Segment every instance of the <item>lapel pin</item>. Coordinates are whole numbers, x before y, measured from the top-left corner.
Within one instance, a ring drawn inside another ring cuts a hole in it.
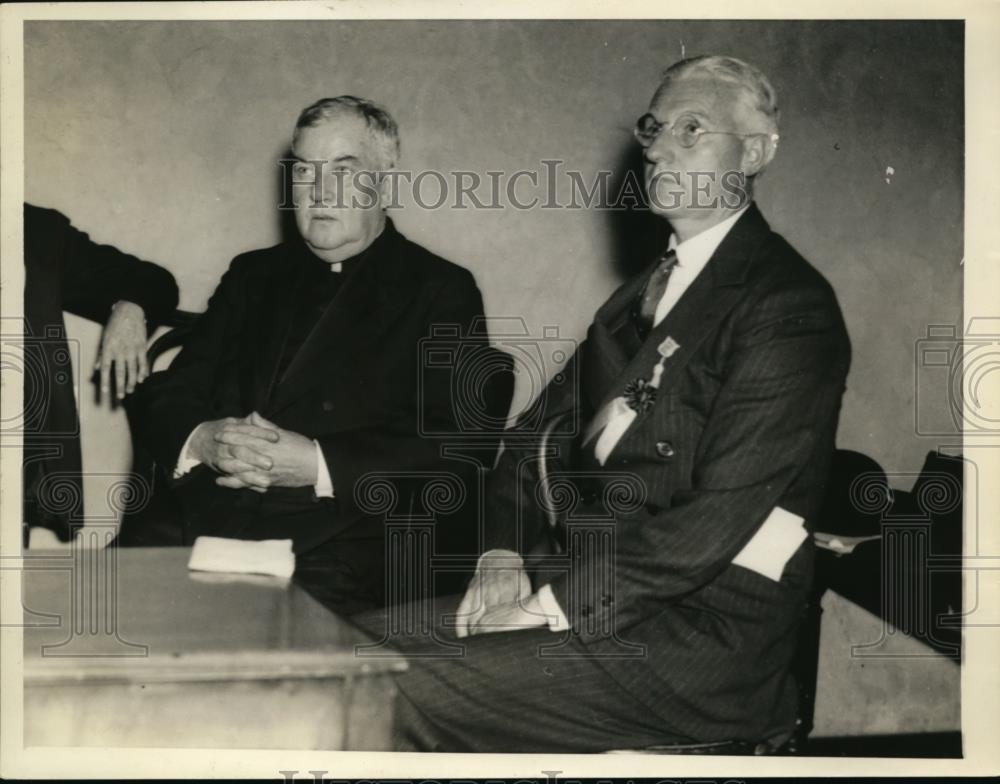
[[[673,355],[681,346],[671,337],[667,336],[659,345],[657,349],[660,356],[665,359]]]
[[[664,369],[664,362],[679,349],[680,345],[672,337],[668,336],[659,345],[657,349],[660,359],[654,367],[651,379],[636,378],[629,382],[624,389],[624,398],[628,406],[638,413],[643,413],[649,409],[655,404]]]
[[[640,378],[636,378],[628,383],[624,390],[624,397],[627,404],[630,408],[638,413],[644,412],[653,406],[655,402],[657,393],[657,387],[644,379]]]

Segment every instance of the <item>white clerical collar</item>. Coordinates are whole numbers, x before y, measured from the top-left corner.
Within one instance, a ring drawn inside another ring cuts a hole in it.
[[[676,234],[671,234],[668,244],[668,250],[675,250],[678,261],[678,267],[683,268],[693,274],[697,274],[708,262],[732,227],[750,206],[749,203],[738,211],[724,220],[681,243],[677,242]]]

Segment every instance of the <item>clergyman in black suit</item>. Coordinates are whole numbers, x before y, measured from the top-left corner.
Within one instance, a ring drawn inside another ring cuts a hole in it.
[[[392,177],[378,176],[395,168],[400,147],[397,124],[386,110],[366,99],[344,96],[319,101],[301,112],[293,134],[292,188],[297,235],[271,248],[246,252],[233,260],[181,352],[166,371],[154,374],[127,403],[133,430],[165,476],[180,507],[178,543],[191,544],[200,534],[242,539],[292,539],[297,559],[296,578],[341,614],[378,604],[384,591],[384,525],[356,497],[357,481],[369,472],[455,471],[455,463],[441,460],[439,440],[421,437],[422,428],[442,432],[457,431],[450,368],[423,368],[418,347],[436,325],[453,325],[464,336],[483,315],[482,298],[472,274],[403,237],[384,212],[392,197]],[[145,544],[141,518],[121,532],[121,544]]]
[[[823,496],[851,351],[836,296],[826,280],[769,226],[753,202],[753,181],[773,159],[778,138],[776,91],[756,68],[730,57],[708,56],[681,61],[669,69],[634,132],[642,148],[650,208],[669,222],[674,236],[657,260],[618,289],[597,313],[575,357],[581,387],[574,395],[553,384],[546,402],[549,417],[575,412],[580,433],[555,439],[566,462],[548,467],[563,501],[569,486],[576,487],[576,506],[559,504],[566,556],[549,560],[545,576],[532,582],[521,560],[549,530],[537,500],[536,443],[519,448],[515,432],[492,479],[487,534],[492,544],[458,609],[456,634],[466,649],[462,657],[414,657],[398,681],[397,725],[400,748],[441,751],[524,752],[592,752],[682,742],[759,741],[787,736],[795,722],[796,691],[789,667],[814,565],[810,530]],[[378,617],[363,619],[378,632]]]
[[[63,315],[65,311],[105,324],[95,369],[99,374],[102,394],[106,399],[112,391],[112,369],[115,395],[120,400],[148,376],[146,345],[148,332],[167,319],[178,303],[178,288],[171,273],[159,266],[90,239],[88,235],[72,226],[69,219],[58,211],[24,203],[24,259],[25,263],[24,328],[24,520],[28,525],[49,528],[62,540],[70,539],[74,529],[83,523],[82,467],[77,406]]]

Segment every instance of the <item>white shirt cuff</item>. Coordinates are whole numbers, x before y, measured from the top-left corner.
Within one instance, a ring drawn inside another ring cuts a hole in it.
[[[317,498],[333,498],[335,494],[332,481],[324,455],[318,441],[314,439],[317,457],[317,481],[314,487],[314,491]]]
[[[557,632],[566,631],[570,629],[570,625],[555,596],[550,584],[546,584],[539,589],[537,593],[539,604],[543,612],[546,616],[550,631]]]
[[[189,450],[193,437],[201,425],[198,425],[189,435],[181,449],[178,463],[174,470],[174,478],[179,478],[190,472],[193,468],[200,464],[199,460],[192,458],[189,454]]]

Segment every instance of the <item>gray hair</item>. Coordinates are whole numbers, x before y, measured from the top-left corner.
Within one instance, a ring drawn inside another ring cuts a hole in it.
[[[663,74],[661,87],[674,80],[700,73],[708,74],[717,79],[738,85],[744,89],[753,102],[753,106],[763,123],[760,131],[770,134],[778,134],[779,112],[776,92],[767,77],[755,67],[741,60],[732,57],[713,55],[703,55],[684,59],[673,64]]]
[[[293,148],[303,128],[317,126],[345,113],[352,114],[362,119],[370,132],[379,159],[378,163],[383,170],[390,169],[396,165],[400,155],[400,143],[398,127],[396,122],[386,109],[372,101],[350,95],[343,95],[332,98],[324,98],[303,109],[296,122],[292,140]]]

